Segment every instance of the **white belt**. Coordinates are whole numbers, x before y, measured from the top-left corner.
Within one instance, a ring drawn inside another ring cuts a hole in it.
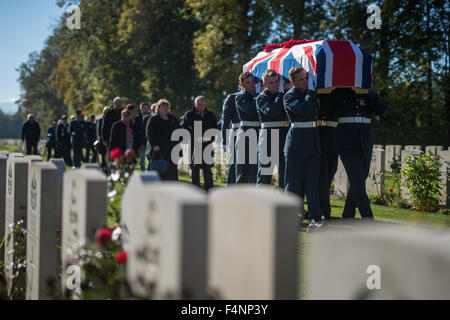
[[[259,127],[261,126],[261,122],[259,121],[241,121],[240,124],[241,128],[242,126],[251,127]]]
[[[329,127],[337,127],[338,123],[339,122],[332,121],[322,120],[318,120],[317,123],[318,126]]]
[[[261,125],[262,128],[266,128],[283,127],[287,127],[289,126],[289,122],[287,121],[275,121],[271,122],[262,122]]]
[[[240,123],[232,123],[231,128],[232,129],[240,128],[239,127]]]
[[[291,123],[291,127],[294,128],[314,128],[318,126],[318,121],[311,121],[307,122],[295,122]]]
[[[369,124],[371,123],[371,119],[364,117],[342,117],[337,121],[340,123],[362,123]]]

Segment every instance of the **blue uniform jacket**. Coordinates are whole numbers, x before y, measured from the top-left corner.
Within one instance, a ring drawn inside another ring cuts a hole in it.
[[[224,101],[222,112],[222,122],[221,126],[222,140],[222,145],[225,146],[227,145],[227,139],[226,130],[231,128],[231,124],[234,123],[239,123],[240,121],[237,112],[236,108],[235,99],[239,92],[237,92],[227,96]]]
[[[85,144],[87,141],[87,137],[88,135],[86,123],[84,120],[71,120],[69,128],[69,132],[71,136],[71,143],[74,144]]]
[[[356,94],[353,90],[341,88],[343,89],[335,89],[332,94],[333,98],[336,102],[336,110],[338,117],[360,117],[371,118],[374,113],[380,115],[384,113],[386,109],[386,105],[381,101],[379,97],[375,92],[371,91],[367,94]],[[340,123],[337,128],[336,135],[336,146],[338,150],[370,150],[373,148],[373,144],[371,124],[357,123]]]
[[[260,121],[258,115],[256,107],[255,95],[245,91],[237,95],[235,99],[236,101],[236,107],[238,116],[240,121]],[[244,126],[240,127],[245,131],[248,127]]]
[[[316,121],[318,118],[319,107],[317,101],[317,96],[315,92],[310,90],[304,91],[292,87],[284,96],[283,101],[285,110],[290,122],[309,122]],[[293,154],[310,155],[317,154],[321,152],[319,132],[319,128],[296,128],[290,127],[286,140],[284,151],[285,155]]]

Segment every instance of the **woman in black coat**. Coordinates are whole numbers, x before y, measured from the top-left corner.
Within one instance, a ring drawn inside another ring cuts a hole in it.
[[[127,149],[133,149],[136,153],[140,143],[139,138],[131,122],[131,113],[126,109],[121,112],[121,120],[116,122],[112,125],[109,143],[110,149],[111,151],[117,148],[119,148],[124,154]]]
[[[177,163],[173,163],[171,159],[171,154],[172,150],[178,143],[178,141],[171,141],[172,132],[180,127],[177,118],[170,113],[170,102],[164,99],[158,101],[156,106],[155,115],[148,121],[146,129],[146,135],[149,143],[152,147],[149,156],[150,160],[149,165],[149,170],[151,161],[163,159],[168,162],[168,170],[160,175],[162,180],[178,180]]]

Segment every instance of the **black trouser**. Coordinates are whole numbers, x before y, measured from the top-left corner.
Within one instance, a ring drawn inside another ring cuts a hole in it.
[[[54,146],[54,144],[49,145],[48,143],[47,145],[47,161],[49,161],[51,159],[52,155],[52,150],[54,150],[54,157],[56,157],[56,150]]]
[[[168,161],[168,169],[164,174],[160,174],[160,176],[161,180],[166,181],[178,181],[178,170],[177,165],[173,164],[171,160]]]
[[[191,166],[192,170],[192,183],[200,187],[200,169],[204,170],[203,171],[204,181],[204,189],[207,191],[213,187],[213,179],[211,167],[210,165],[193,165]]]
[[[227,186],[228,185],[237,183],[236,182],[236,155],[235,140],[237,140],[233,137],[234,138],[229,140],[228,151],[229,153],[232,152],[233,158],[228,160],[233,162],[228,164],[228,171],[226,181]],[[236,130],[238,129],[233,129]]]
[[[356,206],[358,208],[362,218],[366,218],[373,219],[373,214],[370,206],[370,202],[366,192],[365,182],[369,173],[372,152],[371,148],[366,150],[340,150],[339,153],[350,183],[349,191],[346,200],[342,218],[354,218],[356,213]]]
[[[95,147],[91,146],[92,147],[87,147],[86,150],[85,162],[97,163],[97,151]],[[92,149],[92,156],[91,160],[89,160],[90,156],[90,152]]]
[[[236,159],[235,167],[236,173],[236,183],[243,183],[256,184],[257,178],[258,165],[257,160],[258,156],[257,151],[258,147],[258,143],[257,141],[259,133],[259,128],[245,128],[247,129],[239,128],[244,132],[251,129],[255,131],[256,135],[256,144],[254,145],[250,143],[250,139],[242,133],[238,134],[236,141],[235,147]],[[250,158],[254,158],[256,160],[254,164],[250,163]],[[252,157],[249,155],[252,154]]]
[[[321,156],[321,163],[319,179],[319,191],[320,207],[321,215],[325,216],[326,218],[330,218],[331,211],[330,200],[330,190],[333,179],[335,174],[337,170],[338,162],[338,155],[337,151],[322,151]]]
[[[262,184],[272,184],[272,174],[263,174],[263,168],[269,168],[274,163],[270,163],[262,164],[262,150],[267,157],[271,157],[273,148],[272,143],[271,134],[272,130],[278,130],[278,155],[277,164],[279,180],[279,188],[284,189],[285,187],[285,167],[284,146],[287,134],[289,128],[276,128],[272,129],[261,129],[260,132],[258,155],[258,157],[257,185]],[[266,136],[264,136],[264,131],[266,131]]]
[[[26,141],[26,151],[27,155],[38,155],[38,142],[31,142],[27,140]]]
[[[320,154],[311,155],[293,154],[288,154],[286,157],[285,184],[286,182],[285,190],[293,193],[302,198],[305,193],[308,204],[308,215],[310,219],[320,220],[319,188],[319,178],[321,157]]]

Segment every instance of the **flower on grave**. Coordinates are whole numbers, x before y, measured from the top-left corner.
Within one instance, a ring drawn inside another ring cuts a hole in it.
[[[115,254],[115,259],[118,263],[122,264],[126,264],[127,262],[127,258],[128,254],[127,251],[122,251]]]
[[[389,188],[389,193],[392,193],[393,191],[393,189],[391,188]]]
[[[136,151],[135,153],[134,149],[128,149],[126,150],[124,155],[127,160],[134,160],[136,157]]]
[[[120,160],[122,157],[122,151],[118,148],[114,148],[116,149],[111,150],[110,155],[110,159],[112,160],[116,160],[114,159]]]
[[[61,233],[62,232],[62,228],[57,228],[56,231],[57,233]]]
[[[100,229],[96,231],[95,236],[96,243],[100,245],[103,245],[107,243],[111,242],[112,238],[112,230],[107,228],[103,228],[105,229]]]

